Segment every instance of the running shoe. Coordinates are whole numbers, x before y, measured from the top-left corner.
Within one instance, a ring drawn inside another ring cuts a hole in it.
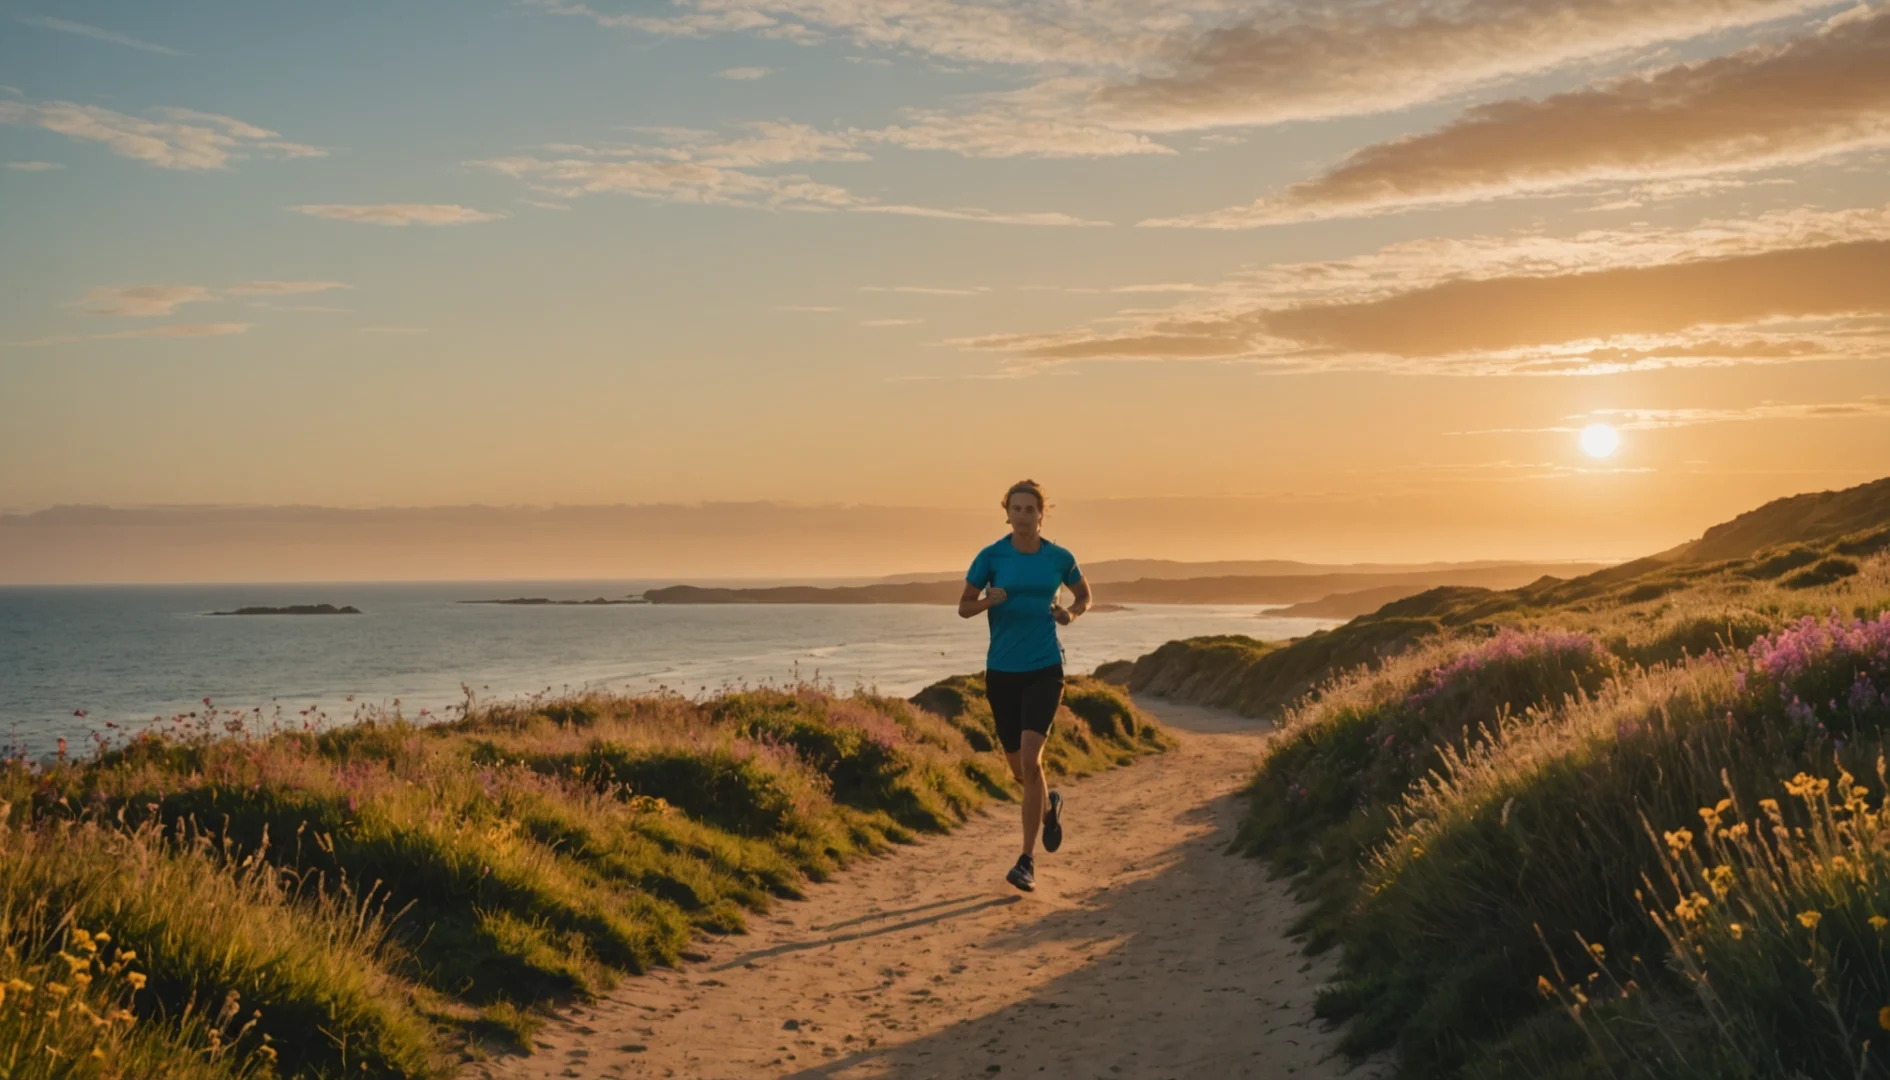
[[[1034,891],[1034,872],[1032,856],[1025,854],[1020,856],[1017,862],[1006,876],[1007,881],[1022,891]]]
[[[1060,813],[1063,801],[1059,792],[1051,791],[1048,795],[1048,805],[1042,824],[1042,842],[1045,850],[1054,853],[1059,849],[1063,838],[1063,831],[1060,819]]]

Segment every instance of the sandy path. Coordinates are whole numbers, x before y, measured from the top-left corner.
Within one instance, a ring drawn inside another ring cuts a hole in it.
[[[1151,700],[1139,702],[1182,739],[1178,750],[1065,787],[1068,833],[1061,853],[1038,856],[1038,891],[1021,895],[1002,880],[1018,844],[1016,806],[1003,803],[951,833],[864,863],[751,921],[751,933],[703,942],[683,969],[626,979],[615,993],[545,1026],[534,1054],[468,1066],[467,1075],[492,1080],[517,1077],[835,1078],[1012,1076],[1134,1078],[1336,1077],[1347,1071],[1310,1005],[1334,958],[1306,959],[1285,935],[1297,908],[1257,860],[1222,854],[1242,810],[1237,796],[1264,739],[1264,728],[1231,714]],[[1375,1064],[1351,1071],[1360,1080],[1390,1072]]]

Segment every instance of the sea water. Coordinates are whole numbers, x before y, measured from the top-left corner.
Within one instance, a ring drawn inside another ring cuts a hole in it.
[[[212,704],[292,726],[311,714],[341,721],[377,709],[438,718],[472,691],[482,701],[592,689],[637,693],[665,690],[701,697],[733,686],[818,680],[844,692],[860,685],[904,697],[941,678],[981,669],[987,637],[983,618],[962,619],[941,605],[700,605],[524,606],[469,604],[458,601],[522,597],[561,599],[626,598],[656,583],[629,581],[493,582],[171,586],[0,587],[0,745],[44,755],[62,736],[82,748],[88,735],[130,732]],[[1235,632],[1262,639],[1291,638],[1336,624],[1333,620],[1278,617],[1249,605],[1135,605],[1126,610],[1092,612],[1061,632],[1068,671],[1086,673],[1105,661],[1136,658],[1173,639]],[[322,603],[355,606],[361,615],[215,616],[212,611]]]

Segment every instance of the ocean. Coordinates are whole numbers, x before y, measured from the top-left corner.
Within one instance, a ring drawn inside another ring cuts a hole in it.
[[[925,605],[708,605],[518,606],[467,604],[457,601],[519,597],[563,599],[622,598],[661,583],[633,581],[493,582],[157,586],[0,587],[0,747],[42,756],[63,736],[81,750],[93,733],[115,736],[204,707],[252,712],[257,725],[296,726],[313,715],[332,723],[396,707],[409,718],[438,716],[465,700],[462,684],[484,701],[592,689],[639,693],[665,689],[696,697],[734,686],[818,680],[844,692],[858,685],[905,697],[937,679],[981,669],[987,636],[983,618],[959,619],[950,607]],[[1265,639],[1292,637],[1335,625],[1335,620],[1277,617],[1256,606],[1140,605],[1121,611],[1093,612],[1061,631],[1068,670],[1087,673],[1104,661],[1135,658],[1171,639],[1235,632]],[[355,606],[361,615],[211,616],[212,610],[319,603]]]

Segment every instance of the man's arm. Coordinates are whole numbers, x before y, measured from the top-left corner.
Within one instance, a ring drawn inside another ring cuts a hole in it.
[[[969,618],[1004,602],[1007,597],[1005,590],[994,586],[982,591],[978,585],[967,582],[961,595],[957,610],[961,618]]]
[[[1076,582],[1068,586],[1072,593],[1073,599],[1070,607],[1053,606],[1053,616],[1060,625],[1067,625],[1087,610],[1093,602],[1093,593],[1086,579],[1079,578]]]

